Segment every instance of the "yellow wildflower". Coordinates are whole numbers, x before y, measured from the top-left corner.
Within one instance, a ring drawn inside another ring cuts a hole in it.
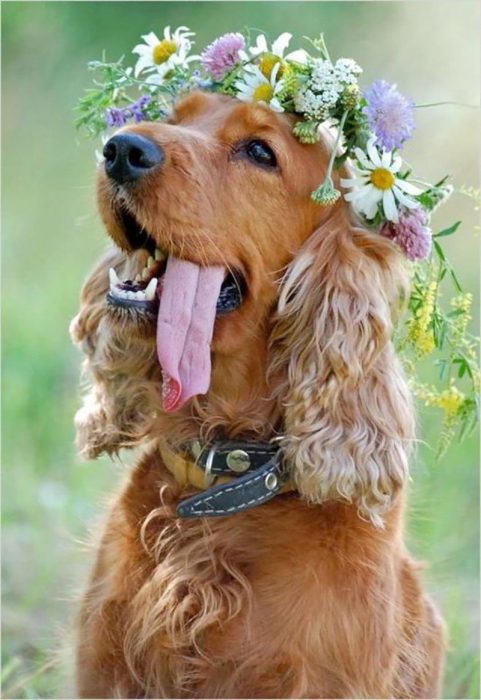
[[[456,386],[453,383],[449,388],[443,391],[439,396],[437,405],[450,415],[456,415],[465,400],[464,394],[458,390]]]
[[[432,330],[423,330],[419,329],[416,335],[415,341],[417,352],[419,356],[424,356],[430,354],[435,348],[435,343],[433,334]]]
[[[410,341],[416,347],[418,356],[423,356],[433,351],[435,347],[433,332],[429,327],[431,323],[437,294],[437,285],[436,281],[430,281],[426,288],[424,297],[419,307],[416,311],[414,318],[410,319],[408,323],[408,336]]]
[[[455,385],[453,380],[450,387],[438,393],[434,387],[430,388],[423,384],[418,384],[413,387],[413,391],[418,398],[423,401],[426,406],[430,406],[440,408],[444,410],[446,414],[453,416],[457,414],[465,399],[464,395]]]
[[[455,316],[452,321],[453,329],[456,339],[462,339],[466,331],[467,326],[471,318],[470,311],[472,303],[472,293],[466,293],[464,294],[460,294],[451,299],[450,305],[454,311],[460,311],[459,315]]]

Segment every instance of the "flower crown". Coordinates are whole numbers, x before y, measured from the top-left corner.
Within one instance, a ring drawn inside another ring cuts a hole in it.
[[[104,60],[91,62],[88,67],[103,76],[80,102],[77,123],[95,136],[131,121],[161,120],[167,117],[178,98],[196,89],[219,92],[246,102],[258,102],[277,112],[290,112],[298,116],[292,132],[301,143],[312,144],[320,140],[320,126],[324,123],[335,129],[337,135],[324,180],[311,196],[321,206],[333,205],[342,195],[333,183],[332,171],[349,161],[354,177],[340,178],[344,198],[371,229],[392,240],[412,263],[413,290],[409,302],[410,316],[398,333],[398,344],[408,366],[437,349],[444,354],[437,362],[444,387],[440,390],[413,381],[414,392],[427,404],[445,409],[445,417],[439,453],[445,450],[459,421],[463,435],[476,424],[480,377],[476,359],[476,340],[465,331],[470,318],[471,295],[463,293],[457,275],[447,259],[438,239],[455,233],[461,222],[433,235],[430,225],[431,215],[454,191],[446,176],[433,185],[413,176],[400,155],[403,145],[413,135],[415,103],[398,90],[396,85],[379,79],[362,90],[358,82],[363,69],[351,58],[331,60],[323,36],[313,40],[306,38],[312,50],[288,51],[292,35],[284,32],[271,45],[261,33],[253,43],[249,32],[225,34],[216,39],[198,55],[192,54],[194,33],[184,26],[172,31],[166,26],[161,39],[151,31],[131,52],[138,56],[135,67],[125,67],[122,59],[112,64]],[[441,283],[446,276],[452,280],[455,292],[447,312],[439,304]],[[470,381],[469,393],[465,394],[456,386],[455,376],[460,380],[466,375]],[[461,193],[479,198],[479,192],[465,189]],[[141,97],[131,95],[136,88]]]

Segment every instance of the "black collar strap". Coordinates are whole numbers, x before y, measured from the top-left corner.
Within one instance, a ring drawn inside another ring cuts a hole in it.
[[[206,490],[180,502],[176,511],[181,518],[230,515],[265,503],[280,493],[292,490],[282,460],[281,452],[276,444],[247,441],[226,441],[208,445],[195,441],[182,446],[179,453],[163,440],[160,444],[160,452],[165,464],[182,486],[189,484]]]
[[[196,463],[204,469],[207,477],[226,476],[236,477],[263,466],[279,452],[279,448],[277,444],[248,441],[226,441],[209,444],[202,443],[198,440],[194,440],[183,448],[194,458]]]

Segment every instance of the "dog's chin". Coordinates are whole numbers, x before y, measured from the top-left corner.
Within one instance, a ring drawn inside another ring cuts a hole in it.
[[[112,238],[128,255],[126,279],[120,279],[116,270],[111,268],[109,274],[109,290],[107,294],[107,302],[112,315],[123,322],[131,321],[135,323],[148,324],[155,324],[159,308],[159,298],[162,291],[163,279],[171,251],[158,245],[153,235],[125,208],[119,208],[115,215],[116,231]],[[217,316],[225,316],[234,312],[242,306],[247,293],[247,287],[245,277],[235,269],[227,272],[218,297],[216,309]]]

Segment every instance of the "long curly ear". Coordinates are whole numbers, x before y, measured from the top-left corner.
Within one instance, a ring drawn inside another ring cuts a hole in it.
[[[116,268],[125,261],[125,255],[118,249],[112,246],[103,255],[87,278],[82,288],[80,300],[81,306],[78,314],[72,319],[69,330],[73,342],[80,347],[87,357],[93,357],[98,343],[98,329],[102,318],[105,314],[105,300],[109,287],[109,271],[110,267]]]
[[[286,379],[283,387],[285,406],[285,451],[297,488],[306,499],[315,502],[338,498],[357,502],[361,514],[379,525],[395,494],[408,474],[408,452],[414,436],[414,422],[410,394],[391,342],[393,328],[391,311],[400,294],[407,292],[405,276],[399,256],[389,241],[354,226],[342,202],[334,208],[330,217],[309,239],[289,268],[283,282],[272,341],[275,352],[273,370],[284,368]]]
[[[94,458],[104,451],[111,455],[123,447],[132,447],[139,443],[149,431],[155,418],[155,409],[159,405],[161,381],[159,366],[155,356],[155,343],[143,333],[141,327],[135,328],[129,318],[129,327],[125,328],[121,317],[111,318],[106,305],[106,296],[109,286],[109,268],[113,266],[122,278],[128,277],[129,260],[117,249],[111,248],[104,255],[85,282],[81,295],[81,309],[71,323],[70,332],[72,339],[81,349],[85,355],[82,375],[87,388],[82,405],[75,416],[76,436],[76,447],[85,458]]]

